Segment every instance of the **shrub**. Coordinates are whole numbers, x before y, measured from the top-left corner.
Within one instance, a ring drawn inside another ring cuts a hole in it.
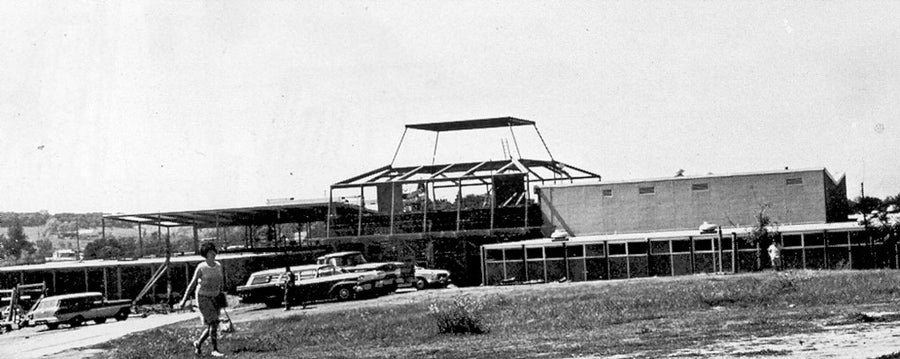
[[[461,295],[456,297],[451,302],[437,303],[432,303],[429,307],[429,315],[433,318],[438,329],[439,333],[468,334],[480,334],[488,332],[485,327],[483,318],[485,305],[483,301],[469,296]]]

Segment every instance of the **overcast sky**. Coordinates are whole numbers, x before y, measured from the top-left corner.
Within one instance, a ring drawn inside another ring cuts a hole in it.
[[[859,196],[859,183],[865,180],[866,194],[881,197],[900,192],[900,2],[631,2],[523,2],[149,1],[0,1],[0,211],[63,211],[144,212],[263,205],[268,197],[324,198],[329,184],[390,162],[405,124],[504,116],[535,120],[555,159],[600,173],[606,181],[672,176],[681,168],[688,175],[824,167],[836,176],[847,173],[849,196]],[[498,159],[504,156],[499,138],[509,130],[484,134],[464,132],[442,134],[436,161]],[[397,163],[431,163],[433,133],[409,132]],[[548,158],[531,128],[515,129],[523,158]]]

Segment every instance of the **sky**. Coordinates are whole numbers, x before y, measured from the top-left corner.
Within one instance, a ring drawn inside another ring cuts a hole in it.
[[[868,196],[900,194],[900,2],[802,1],[793,2],[627,1],[392,2],[342,1],[0,1],[0,211],[23,211],[132,213],[262,205],[270,198],[324,198],[331,183],[390,163],[406,124],[507,116],[534,120],[555,159],[601,174],[606,181],[667,177],[682,169],[688,175],[825,167],[836,177],[846,174],[849,197],[859,196],[861,181]],[[510,138],[508,128],[481,132],[442,133],[435,161],[500,159],[504,156],[500,137]],[[394,164],[431,163],[435,139],[433,132],[409,131]],[[532,127],[513,129],[523,158],[549,158]]]

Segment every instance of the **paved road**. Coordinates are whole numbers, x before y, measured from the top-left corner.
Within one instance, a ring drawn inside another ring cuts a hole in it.
[[[56,330],[50,330],[43,326],[23,329],[0,335],[0,358],[16,358],[25,359],[46,357],[71,349],[98,344],[121,337],[127,334],[150,329],[172,323],[196,318],[198,314],[187,312],[165,315],[151,315],[145,318],[134,317],[122,322],[111,320],[103,324],[90,324],[77,328],[69,328],[65,325]],[[78,353],[68,352],[64,357],[69,358]]]

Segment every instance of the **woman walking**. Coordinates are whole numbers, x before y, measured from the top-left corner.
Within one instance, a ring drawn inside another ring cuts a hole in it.
[[[183,308],[193,287],[196,285],[196,298],[200,313],[202,322],[205,328],[198,339],[193,342],[194,354],[201,354],[201,346],[206,339],[210,338],[212,349],[211,356],[220,357],[224,355],[218,349],[218,335],[219,316],[221,308],[225,306],[224,287],[224,271],[221,263],[215,260],[218,251],[212,242],[205,242],[200,249],[200,254],[206,260],[198,264],[192,279],[179,306]]]

